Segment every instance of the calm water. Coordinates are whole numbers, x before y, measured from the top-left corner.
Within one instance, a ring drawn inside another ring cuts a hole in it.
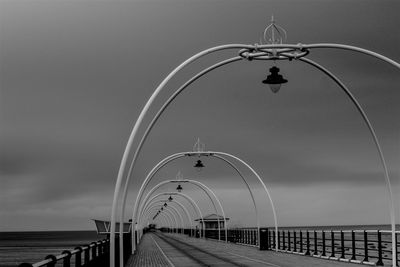
[[[42,232],[0,232],[0,266],[3,267],[16,266],[23,262],[34,263],[43,260],[45,256],[51,254],[58,255],[64,250],[70,250],[78,246],[89,244],[94,241],[100,240],[105,238],[106,236],[98,235],[96,231],[44,231]]]

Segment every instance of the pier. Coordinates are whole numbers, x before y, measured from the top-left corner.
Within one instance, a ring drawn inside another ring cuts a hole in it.
[[[310,267],[317,266],[332,267],[341,266],[346,267],[357,266],[356,264],[348,263],[337,260],[336,261],[326,260],[314,257],[305,257],[295,254],[286,254],[274,251],[263,251],[251,246],[245,246],[232,243],[223,243],[210,239],[198,239],[177,234],[152,232],[144,235],[137,252],[130,259],[126,267],[143,266],[153,267],[154,266],[174,266],[178,267],[191,266],[263,266],[286,267]]]
[[[277,236],[273,228],[261,228],[259,232],[256,228],[239,228],[226,230],[227,238],[225,238],[225,230],[208,230],[204,231],[205,236],[201,236],[201,231],[191,229],[171,228],[163,228],[159,229],[147,229],[141,237],[135,252],[130,254],[131,233],[124,234],[124,266],[128,267],[139,266],[149,267],[156,266],[272,266],[282,267],[300,266],[351,266],[355,264],[373,266],[392,266],[392,256],[391,232],[380,230],[279,230]],[[61,266],[66,267],[109,267],[109,258],[110,240],[106,239],[76,248],[70,251],[64,251],[59,255],[47,255],[43,261],[34,264],[26,263],[20,264],[19,267]],[[400,247],[399,238],[400,232],[396,231],[397,248]],[[115,253],[119,256],[119,247],[117,246]],[[395,263],[399,264],[399,253]],[[120,265],[117,257],[115,265]]]

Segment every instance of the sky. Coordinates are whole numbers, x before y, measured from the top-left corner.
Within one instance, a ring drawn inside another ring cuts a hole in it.
[[[145,103],[160,82],[180,63],[204,49],[228,43],[254,44],[259,42],[273,14],[277,24],[287,31],[287,44],[340,43],[363,47],[400,62],[399,1],[348,0],[246,1],[233,0],[199,1],[158,0],[144,1],[75,1],[1,0],[0,8],[0,231],[59,230],[95,230],[91,218],[109,219],[111,211],[112,198],[120,161],[131,130]],[[205,144],[206,149],[230,153],[246,161],[258,172],[268,187],[276,207],[279,226],[310,225],[389,224],[388,196],[378,155],[371,137],[357,110],[338,87],[325,75],[299,61],[240,61],[216,70],[199,80],[182,93],[164,113],[150,134],[136,165],[130,186],[126,220],[130,217],[136,194],[144,178],[154,165],[170,154],[191,150],[198,137]],[[333,72],[347,85],[362,105],[376,130],[387,162],[395,199],[397,224],[400,211],[400,141],[399,70],[372,57],[340,50],[313,49],[308,56]],[[194,159],[183,159],[170,164],[161,170],[150,184],[149,188],[166,179],[174,179],[179,171],[186,178],[200,181],[212,188],[219,197],[232,226],[255,226],[255,215],[249,194],[240,178],[229,167],[214,159],[204,157],[205,168],[200,172],[193,169]],[[183,83],[202,69],[223,59],[236,56],[239,51],[232,50],[208,56],[189,66],[174,77],[154,104],[145,120],[146,125],[168,97]],[[240,165],[255,194],[263,225],[273,225],[270,204],[255,177]],[[288,81],[275,95],[261,82],[275,63]],[[198,201],[204,214],[214,213],[205,195],[193,186],[185,185],[184,191]],[[175,191],[175,185],[167,185],[156,192]]]

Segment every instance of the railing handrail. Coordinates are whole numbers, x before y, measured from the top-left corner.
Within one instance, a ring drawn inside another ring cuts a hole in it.
[[[109,243],[110,239],[102,239],[104,240],[100,240],[90,243],[92,244],[87,245],[83,245],[79,246],[72,250],[68,251],[69,253],[64,252],[60,254],[56,255],[58,256],[50,255],[49,255],[45,257],[54,256],[55,258],[56,259],[54,263],[56,263],[61,260],[68,257],[72,258],[72,256],[78,254],[76,253],[81,253],[86,251],[89,250],[94,247],[98,247],[101,245]],[[18,265],[22,267],[26,266],[39,267],[45,266],[53,262],[55,260],[52,258],[48,258],[39,262],[33,263],[34,264],[24,263]],[[97,257],[101,256],[101,254],[97,254]]]

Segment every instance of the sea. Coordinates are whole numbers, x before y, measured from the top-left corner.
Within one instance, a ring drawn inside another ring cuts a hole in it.
[[[24,262],[31,263],[42,261],[48,254],[58,255],[65,250],[71,250],[78,246],[88,245],[92,242],[104,239],[105,235],[98,235],[96,231],[42,231],[38,232],[0,232],[0,267],[14,267]],[[340,226],[298,226],[282,227],[279,229],[290,230],[362,230],[390,230],[390,225],[344,225]],[[400,226],[396,225],[397,230],[400,230]]]
[[[97,231],[36,231],[34,232],[0,232],[0,267],[14,267],[24,262],[29,263],[33,263],[41,261],[49,254],[58,255],[65,250],[71,250],[78,246],[87,245],[94,241],[102,240],[106,236],[97,234]]]

